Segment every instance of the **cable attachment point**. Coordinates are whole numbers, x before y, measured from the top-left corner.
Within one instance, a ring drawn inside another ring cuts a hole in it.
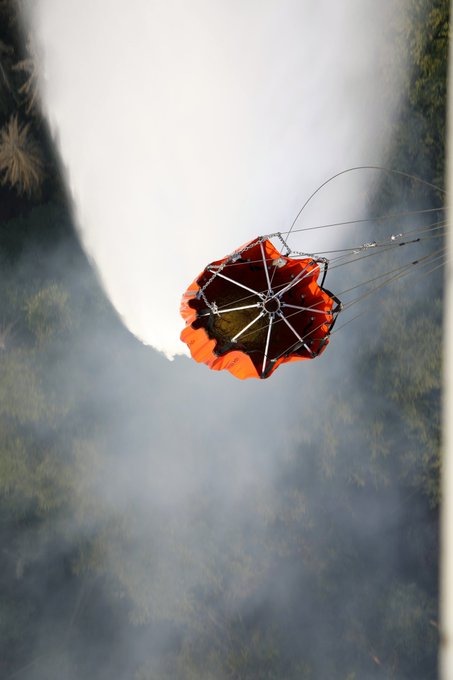
[[[375,241],[363,244],[358,248],[352,251],[353,254],[357,254],[367,249],[373,248],[377,246],[377,242]]]
[[[288,252],[282,254],[287,257],[290,256],[293,251],[291,249],[288,245],[281,232],[277,232],[274,234],[269,235],[278,237],[281,242],[283,246],[286,250]]]

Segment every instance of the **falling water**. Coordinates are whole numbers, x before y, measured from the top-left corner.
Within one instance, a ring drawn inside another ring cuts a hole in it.
[[[77,221],[84,246],[97,267],[106,290],[128,327],[142,340],[171,356],[184,350],[179,338],[181,323],[178,312],[181,293],[207,262],[221,257],[254,236],[288,228],[303,201],[327,176],[352,165],[384,163],[399,99],[399,83],[405,69],[398,49],[398,30],[404,15],[405,2],[392,3],[391,8],[369,0],[321,1],[269,0],[244,3],[201,0],[193,2],[104,1],[38,0],[28,18],[40,56],[42,102],[58,144],[75,205]],[[311,223],[339,217],[354,218],[363,216],[364,192],[369,176],[327,189],[304,217]],[[296,244],[301,250],[320,246],[306,240]]]

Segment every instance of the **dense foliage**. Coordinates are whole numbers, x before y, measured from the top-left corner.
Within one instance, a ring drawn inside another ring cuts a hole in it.
[[[403,304],[397,294],[383,298],[367,343],[342,350],[354,369],[331,387],[324,403],[330,419],[320,419],[310,404],[302,403],[272,484],[256,482],[247,498],[240,499],[241,519],[225,516],[214,488],[188,495],[183,510],[155,502],[122,492],[141,475],[129,467],[150,460],[158,495],[165,443],[144,426],[154,408],[167,425],[167,438],[176,437],[169,408],[175,388],[183,396],[193,367],[177,366],[183,376],[178,383],[172,367],[129,335],[106,300],[77,240],[46,128],[36,108],[35,69],[31,45],[20,37],[13,2],[0,1],[0,443],[0,529],[2,556],[0,575],[0,677],[50,680],[56,678],[290,680],[434,679],[437,675],[437,600],[441,282],[431,277],[429,295]],[[391,165],[441,185],[444,168],[448,4],[446,0],[414,1],[404,40],[412,64],[404,105],[395,131]],[[187,468],[223,465],[225,452],[212,450],[208,464],[196,445],[204,436],[198,432],[193,449],[184,450]],[[377,189],[373,208],[381,214],[399,200],[402,187],[388,180]],[[416,203],[420,186],[404,186],[405,201]]]

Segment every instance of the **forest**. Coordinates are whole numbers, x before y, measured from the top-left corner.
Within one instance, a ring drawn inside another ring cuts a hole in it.
[[[30,40],[23,34],[14,0],[0,0],[0,28],[0,677],[6,680],[324,680],[433,680],[437,677],[441,359],[442,327],[442,268],[379,299],[379,313],[362,323],[360,336],[343,336],[327,350],[351,368],[343,373],[339,365],[327,376],[315,366],[297,367],[288,380],[314,381],[317,399],[295,401],[286,437],[268,433],[269,456],[247,458],[246,448],[258,447],[251,430],[239,438],[225,427],[210,428],[229,399],[212,404],[213,376],[181,356],[171,363],[130,334],[104,294],[98,275],[80,245],[58,154],[38,105],[36,65]],[[388,166],[419,177],[439,187],[438,191],[404,179],[382,178],[370,201],[371,214],[388,214],[394,205],[441,207],[444,201],[446,86],[449,20],[447,0],[412,0],[400,48],[411,65],[404,86],[404,104],[395,123]],[[250,476],[246,494],[234,494],[234,469]],[[191,384],[203,386],[197,411],[190,408]],[[234,413],[235,428],[243,425],[239,406]]]

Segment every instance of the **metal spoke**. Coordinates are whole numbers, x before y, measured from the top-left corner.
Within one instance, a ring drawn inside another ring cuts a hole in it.
[[[263,316],[265,312],[261,311],[259,315],[256,317],[248,324],[238,333],[232,338],[231,337],[231,342],[236,342],[237,338],[238,338],[252,326]]]
[[[279,312],[279,315],[296,337],[302,344],[303,347],[312,354],[313,354],[311,350],[300,335],[284,315],[283,313]]]
[[[332,314],[332,310],[320,310],[316,309],[313,307],[306,307],[283,302],[282,301],[281,306],[287,308],[297,309],[301,311],[307,311],[315,313],[329,315],[327,314]]]
[[[254,304],[241,306],[237,307],[233,307],[226,309],[220,309],[222,310],[217,309],[214,314],[223,314],[225,313],[239,311],[247,309],[256,308],[262,303],[256,303]],[[207,312],[199,315],[200,318],[208,316],[210,316],[212,312]]]
[[[272,297],[281,297],[282,295],[293,287],[304,278],[310,275],[312,270],[307,271],[306,268],[300,272],[290,283]]]
[[[263,299],[263,294],[231,278],[226,276],[223,274],[219,272],[214,272],[213,270],[209,269],[208,270],[209,272],[234,284],[241,288],[242,288],[252,293],[261,299]]]
[[[261,376],[263,377],[265,372],[265,369],[268,357],[268,352],[271,334],[272,324],[273,324],[274,316],[272,313],[269,317],[269,322],[267,335],[263,360]]]
[[[268,286],[268,290],[269,294],[273,294],[272,293],[271,283],[267,266],[267,262],[262,241],[260,243],[260,247],[263,261],[264,265],[265,275],[266,273],[266,278]]]

